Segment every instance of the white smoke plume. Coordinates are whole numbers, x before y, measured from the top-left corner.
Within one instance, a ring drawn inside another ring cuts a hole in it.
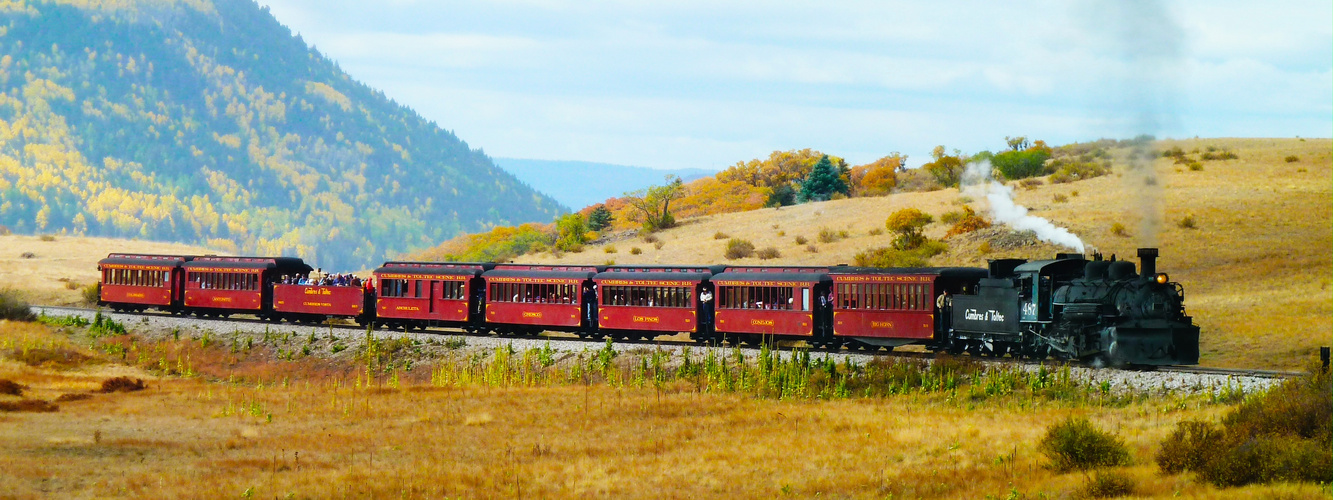
[[[1018,231],[1030,230],[1034,232],[1039,240],[1073,249],[1081,253],[1085,252],[1085,245],[1081,239],[1068,230],[1055,225],[1048,220],[1029,214],[1028,208],[1015,204],[1012,188],[994,180],[992,176],[992,167],[988,159],[968,164],[961,180],[964,193],[974,197],[984,196],[988,202],[990,215],[994,222],[1007,225]]]

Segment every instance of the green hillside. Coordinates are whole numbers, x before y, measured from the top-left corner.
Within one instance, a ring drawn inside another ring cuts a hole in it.
[[[246,253],[299,255],[326,267],[364,267],[399,252],[431,246],[463,232],[531,221],[550,221],[562,207],[493,165],[489,158],[451,133],[353,79],[251,0],[200,0],[42,1],[0,1],[0,223],[19,233],[55,232],[187,242]]]

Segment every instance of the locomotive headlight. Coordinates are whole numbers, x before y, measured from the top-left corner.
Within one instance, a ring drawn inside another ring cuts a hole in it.
[[[1159,284],[1164,284],[1168,283],[1169,279],[1168,275],[1165,273],[1159,273],[1155,275],[1155,282]]]

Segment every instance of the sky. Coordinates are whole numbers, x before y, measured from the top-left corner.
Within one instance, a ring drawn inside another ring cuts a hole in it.
[[[897,151],[908,156],[910,165],[924,164],[937,144],[966,153],[1006,148],[1005,136],[1023,136],[1053,144],[1151,134],[1158,137],[1333,137],[1333,3],[1326,0],[1272,2],[1112,0],[1001,2],[951,1],[716,1],[516,0],[485,2],[390,0],[259,0],[281,21],[352,75],[495,157],[590,161],[661,168],[723,168],[779,150],[813,148],[860,165]]]

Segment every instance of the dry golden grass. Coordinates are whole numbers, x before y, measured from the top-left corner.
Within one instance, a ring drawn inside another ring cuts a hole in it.
[[[96,282],[100,277],[96,269],[97,261],[114,252],[161,254],[188,254],[199,255],[220,252],[181,244],[117,239],[48,235],[49,241],[40,236],[0,235],[0,288],[7,287],[23,291],[30,302],[53,305],[69,305],[82,303],[81,288]],[[24,258],[29,253],[32,257]]]
[[[1211,146],[1236,152],[1238,160],[1207,161],[1204,171],[1191,171],[1165,157],[1152,160],[1157,185],[1149,187],[1127,169],[1126,150],[1119,150],[1112,175],[1064,184],[1045,184],[1015,191],[1017,202],[1079,235],[1088,244],[1106,254],[1135,259],[1134,250],[1140,246],[1160,246],[1159,268],[1184,285],[1188,310],[1203,329],[1201,365],[1294,369],[1316,355],[1318,346],[1333,344],[1333,291],[1329,288],[1333,253],[1329,223],[1333,184],[1329,139],[1194,139],[1158,142],[1157,150],[1179,146],[1186,152]],[[657,234],[667,244],[661,251],[646,247],[641,255],[617,255],[616,264],[670,264],[723,262],[726,241],[712,238],[718,232],[781,250],[780,259],[738,259],[726,263],[828,265],[852,262],[855,253],[891,244],[892,234],[871,235],[896,210],[913,206],[939,218],[966,201],[956,189],[922,193],[903,193],[885,197],[849,199],[685,220],[681,226]],[[950,250],[932,261],[933,265],[983,265],[987,258],[1048,258],[1060,249],[1046,244],[1015,250],[980,251],[983,242],[962,236],[949,239]],[[850,237],[819,245],[817,253],[804,251],[791,238],[780,235],[774,224],[787,234],[816,235],[823,229],[848,231]],[[1160,224],[1156,236],[1143,233],[1144,190],[1154,194]],[[602,264],[598,245],[582,253],[561,255],[559,262]],[[942,239],[950,226],[939,222],[926,228],[928,237]],[[520,257],[519,262],[545,262],[557,259],[548,253]],[[1128,238],[1113,235],[1109,229],[1117,223],[1127,227]],[[1174,222],[1191,215],[1196,228],[1184,228]],[[1284,161],[1295,154],[1300,162]]]
[[[424,369],[404,376],[401,387],[370,383],[344,365],[314,358],[278,363],[259,349],[238,357],[221,345],[189,348],[200,369],[214,375],[187,378],[155,377],[98,352],[85,351],[101,362],[82,367],[36,367],[13,361],[0,362],[0,376],[30,386],[34,399],[80,385],[90,390],[113,373],[152,379],[147,390],[106,394],[61,403],[56,413],[0,413],[0,491],[17,498],[60,496],[203,498],[229,497],[582,498],[812,497],[861,498],[910,497],[957,498],[1007,497],[1012,492],[1050,498],[1070,496],[1086,483],[1082,474],[1054,474],[1035,447],[1048,424],[1072,415],[1086,415],[1097,425],[1126,439],[1136,464],[1119,470],[1133,478],[1139,495],[1196,498],[1318,498],[1328,492],[1314,485],[1278,485],[1219,491],[1186,475],[1160,476],[1150,461],[1159,441],[1182,419],[1217,419],[1227,408],[1196,400],[1150,399],[1119,408],[1081,407],[1023,399],[997,399],[975,404],[927,395],[829,401],[779,401],[695,392],[689,384],[669,385],[662,392],[596,384],[531,388],[435,387],[420,378]],[[33,324],[0,324],[0,341],[8,345],[75,345],[86,341]],[[180,342],[119,339],[136,341],[141,352],[169,352],[181,349]]]

